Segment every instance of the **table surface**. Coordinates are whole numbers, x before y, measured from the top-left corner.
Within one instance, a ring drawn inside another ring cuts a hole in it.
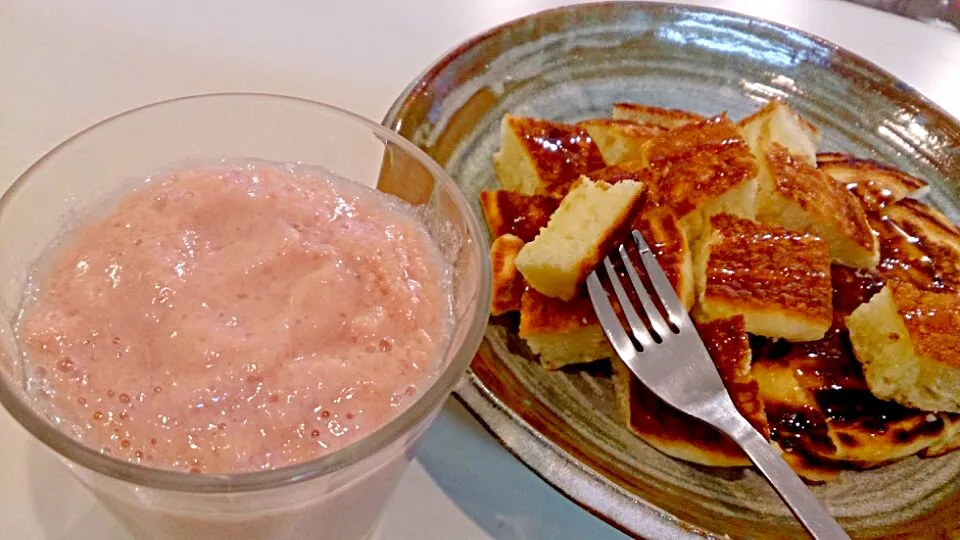
[[[93,0],[83,2],[7,0],[0,5],[0,192],[47,150],[74,133],[103,118],[140,105],[177,96],[221,91],[255,91],[301,96],[339,105],[379,120],[402,89],[433,60],[469,36],[510,19],[567,2],[552,0],[445,0],[310,2],[305,0],[250,3],[241,9],[231,0],[194,2]],[[456,401],[451,399],[430,431],[392,501],[376,538],[423,539],[623,538],[622,534],[575,505],[534,475],[495,441]],[[723,1],[693,2],[743,12],[802,28],[856,52],[909,83],[953,115],[960,116],[960,34],[835,0]],[[50,451],[27,435],[5,411],[0,411],[0,538],[106,540],[126,538],[118,525],[74,479]]]

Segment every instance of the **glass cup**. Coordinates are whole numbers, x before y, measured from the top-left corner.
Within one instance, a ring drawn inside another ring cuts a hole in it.
[[[0,200],[0,401],[19,423],[56,453],[136,539],[243,539],[361,538],[370,534],[411,457],[413,449],[468,366],[478,348],[489,314],[490,271],[484,230],[456,185],[435,162],[411,143],[382,126],[336,107],[301,99],[259,94],[218,94],[189,97],[158,103],[123,113],[83,131],[55,148],[25,172]],[[68,226],[80,210],[105,199],[124,185],[186,159],[217,159],[225,156],[311,164],[430,208],[426,225],[452,268],[453,332],[443,356],[443,370],[411,406],[371,435],[341,450],[311,461],[264,472],[198,475],[145,467],[99,453],[55,427],[36,407],[25,389],[21,352],[11,328],[31,267],[55,236]]]

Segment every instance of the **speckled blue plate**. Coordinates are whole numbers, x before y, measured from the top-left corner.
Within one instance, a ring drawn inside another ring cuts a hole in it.
[[[431,154],[475,201],[477,192],[497,185],[490,159],[499,144],[498,124],[505,112],[568,121],[608,115],[612,102],[631,101],[687,109],[709,115],[725,111],[738,118],[773,97],[784,98],[823,130],[825,151],[846,151],[887,162],[932,183],[929,201],[957,221],[960,164],[960,127],[954,119],[878,67],[828,42],[785,26],[717,10],[640,2],[584,5],[548,11],[503,25],[464,43],[432,66],[400,96],[384,121]],[[457,395],[504,444],[540,476],[586,508],[629,533],[654,539],[726,534],[736,537],[787,537],[804,535],[765,482],[754,471],[707,471],[664,456],[629,433],[615,411],[610,380],[584,372],[547,372],[509,346],[510,336],[504,326],[490,325],[486,339]],[[836,481],[813,488],[853,536],[960,537],[960,452],[937,459],[912,458],[871,472],[844,472]]]

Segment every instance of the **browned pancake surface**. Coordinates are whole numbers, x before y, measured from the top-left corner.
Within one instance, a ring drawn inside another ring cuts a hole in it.
[[[492,288],[491,313],[496,316],[512,311],[519,311],[521,307],[521,299],[526,286],[522,276],[514,264],[516,256],[525,243],[521,238],[511,234],[506,234],[497,238],[492,245],[490,252],[492,271]]]
[[[614,360],[615,376],[622,408],[627,412],[629,428],[651,445],[669,455],[708,466],[749,466],[749,461],[739,448],[720,432],[666,404],[638,380],[621,362]],[[757,428],[765,432],[766,424],[762,417],[762,405],[759,401],[756,383],[749,374],[750,348],[742,317],[698,325],[698,329],[711,357],[717,366],[738,407]]]
[[[549,218],[559,205],[559,200],[553,197],[542,195],[527,195],[506,190],[496,190],[480,192],[481,206],[489,229],[494,238],[507,234],[515,235],[525,242],[531,242],[539,233],[541,228],[547,225]]]
[[[630,227],[641,233],[678,296],[687,308],[691,308],[694,302],[694,291],[691,249],[678,220],[673,214],[662,212],[650,212],[637,215]]]
[[[666,208],[681,218],[745,182],[753,179],[757,173],[756,159],[734,125],[725,115],[717,118],[677,128],[649,141],[646,150],[646,161],[654,176],[651,181],[654,185],[648,195],[652,204]]]
[[[597,146],[584,129],[574,125],[526,117],[510,117],[508,121],[512,130],[517,133],[527,153],[533,162],[539,177],[546,186],[546,192],[563,196],[569,189],[570,185],[582,175],[590,171],[602,168],[606,165]]]
[[[741,307],[752,311],[763,310],[796,314],[810,320],[829,320],[832,316],[829,259],[826,243],[808,234],[793,232],[776,226],[760,224],[724,214],[712,217],[713,237],[706,269],[705,299]]]
[[[527,287],[522,296],[519,335],[524,336],[552,333],[561,333],[588,326],[599,324],[589,297],[580,295],[567,302],[543,295],[531,287]]]
[[[960,369],[960,298],[952,292],[943,293],[924,291],[908,283],[892,282],[888,284],[892,291],[898,312],[908,330],[916,355]]]
[[[656,107],[648,105],[635,103],[615,103],[613,109],[613,119],[622,119],[644,124],[654,125],[667,129],[672,129],[704,120],[703,116],[684,110]]]
[[[841,185],[802,159],[794,156],[783,146],[773,142],[765,153],[766,165],[773,183],[773,188],[777,194],[795,202],[818,222],[822,223],[865,250],[871,251],[875,249],[873,235],[863,208],[857,198]]]
[[[826,153],[817,155],[819,169],[859,198],[865,209],[872,211],[879,211],[889,205],[893,204],[926,187],[925,182],[886,165],[872,160],[856,158],[848,154]]]

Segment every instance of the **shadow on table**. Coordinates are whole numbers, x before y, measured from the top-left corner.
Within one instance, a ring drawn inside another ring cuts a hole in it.
[[[417,453],[417,459],[437,484],[462,511],[494,539],[589,538],[594,540],[623,539],[621,533],[588,513],[556,491],[505,450],[470,414],[460,403],[451,399],[425,437]]]

